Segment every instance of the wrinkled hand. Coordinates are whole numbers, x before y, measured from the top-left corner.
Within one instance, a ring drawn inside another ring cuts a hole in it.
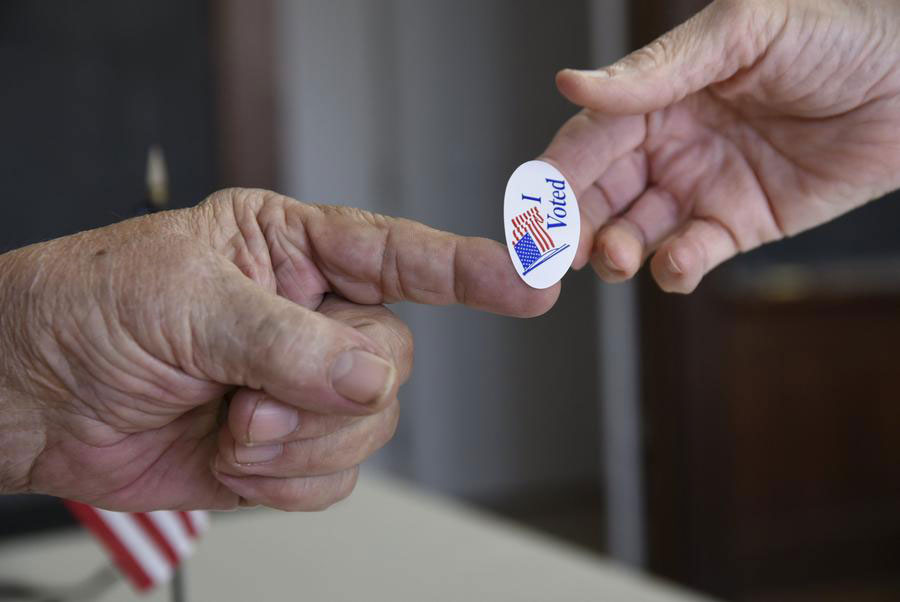
[[[346,496],[354,486],[358,465],[392,436],[398,417],[397,389],[410,374],[413,344],[407,327],[381,304],[403,300],[434,304],[463,303],[481,309],[521,316],[540,314],[554,303],[559,287],[537,292],[520,282],[503,247],[494,241],[454,236],[411,222],[340,207],[309,206],[263,190],[225,190],[193,209],[156,214],[22,249],[0,258],[0,491],[49,493],[112,509],[219,508],[258,504],[293,510],[320,509]]]
[[[557,76],[558,87],[567,98],[586,108],[563,126],[543,156],[567,175],[580,201],[583,227],[575,268],[590,263],[602,279],[613,282],[631,278],[650,254],[652,275],[665,291],[691,292],[707,272],[734,255],[823,223],[900,186],[900,3],[893,0],[718,0],[685,24],[610,67],[594,71],[565,70]]]

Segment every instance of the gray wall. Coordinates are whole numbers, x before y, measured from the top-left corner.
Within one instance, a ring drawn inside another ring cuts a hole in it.
[[[281,189],[302,199],[357,206],[416,219],[458,233],[502,239],[502,196],[507,177],[518,164],[538,155],[562,122],[575,111],[556,92],[552,77],[560,67],[589,63],[589,12],[585,2],[492,1],[418,2],[410,0],[280,1],[278,7],[282,134]],[[589,274],[570,274],[565,281],[561,301],[545,318],[523,321],[481,314],[461,308],[396,307],[410,323],[417,338],[416,370],[412,381],[400,392],[405,411],[397,438],[375,463],[437,489],[479,499],[503,498],[523,489],[548,487],[599,478],[594,283]],[[520,359],[529,354],[535,363]]]

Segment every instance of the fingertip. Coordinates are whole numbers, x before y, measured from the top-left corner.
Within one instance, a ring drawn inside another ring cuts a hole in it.
[[[603,257],[598,255],[593,257],[591,260],[591,266],[597,276],[606,283],[619,283],[627,280],[632,276],[620,271],[611,269]]]
[[[695,290],[703,276],[702,269],[699,259],[691,248],[685,245],[674,244],[666,248],[660,249],[651,260],[651,272],[655,280],[662,290],[669,293],[688,294]]]
[[[458,249],[458,267],[455,278],[455,294],[457,302],[475,309],[508,316],[526,318],[543,314],[554,305],[559,295],[559,284],[543,289],[535,289],[526,284],[517,273],[514,265],[505,246],[495,241],[481,238],[462,239]]]
[[[528,318],[533,318],[544,314],[550,310],[556,303],[561,293],[561,283],[557,283],[552,286],[545,289],[529,289],[532,291],[527,295],[527,299],[517,317]]]
[[[496,311],[496,307],[487,310],[516,318],[533,318],[547,313],[555,304],[560,296],[561,288],[561,283],[559,282],[545,289],[537,289],[527,285],[523,280],[518,280],[514,290],[509,290],[504,294],[505,300],[501,303],[505,306],[501,312]]]
[[[592,266],[597,274],[607,282],[619,282],[632,278],[640,268],[643,258],[643,245],[636,237],[617,227],[610,227],[598,233],[595,248],[595,252],[591,260]]]
[[[590,96],[590,91],[592,87],[592,78],[602,79],[602,76],[594,74],[603,72],[592,72],[569,69],[563,69],[556,74],[556,85],[561,94],[570,101],[580,106],[585,106]]]
[[[555,76],[555,83],[560,92],[566,95],[567,89],[568,91],[573,83],[573,80],[577,79],[578,75],[576,70],[568,68],[563,69],[558,71]]]

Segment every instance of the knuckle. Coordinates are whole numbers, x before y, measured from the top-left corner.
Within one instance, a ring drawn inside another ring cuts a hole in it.
[[[239,224],[244,223],[249,219],[255,221],[257,215],[262,211],[265,206],[275,203],[283,204],[283,197],[277,193],[263,189],[234,187],[220,190],[213,193],[192,209],[195,229],[202,232],[209,232],[209,238],[215,243],[222,243],[218,238],[224,234],[226,241],[238,228]]]
[[[278,197],[277,193],[263,189],[253,188],[232,187],[217,191],[208,197],[200,206],[208,205],[215,210],[222,211],[232,211],[246,207],[257,208],[270,201],[273,197]]]
[[[747,65],[752,63],[765,49],[775,34],[783,25],[787,12],[784,0],[718,0],[711,8],[710,19],[701,21],[704,27],[722,27],[730,34],[726,46],[728,58],[736,65]]]
[[[331,218],[341,218],[359,222],[381,228],[388,228],[393,220],[390,217],[358,208],[339,205],[314,205],[314,207],[320,211],[323,216]]]
[[[774,4],[773,0],[717,0],[711,8],[717,16],[724,16],[730,20],[737,21],[743,21],[762,11],[770,12],[774,9]]]
[[[234,223],[235,206],[243,203],[246,196],[243,189],[237,188],[228,188],[214,192],[205,199],[194,208],[195,213],[207,222],[215,226],[219,226]]]
[[[645,46],[635,51],[623,59],[619,65],[613,66],[613,70],[617,70],[621,67],[639,71],[648,71],[664,65],[671,59],[674,53],[676,44],[675,36],[675,32],[668,32]]]
[[[667,63],[673,52],[674,43],[672,34],[666,34],[657,39],[647,46],[645,50],[646,60],[653,66],[658,66]]]
[[[756,1],[757,0],[717,0],[713,5],[714,9],[720,12],[729,13],[736,11],[743,10],[745,6]]]

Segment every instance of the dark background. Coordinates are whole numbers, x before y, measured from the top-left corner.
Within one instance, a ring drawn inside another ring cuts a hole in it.
[[[650,564],[659,573],[726,598],[759,602],[900,600],[900,372],[895,354],[900,331],[900,199],[895,193],[812,231],[757,249],[716,269],[690,297],[664,296],[645,275],[641,284],[643,372]],[[635,47],[647,42],[706,5],[701,0],[638,0],[632,3],[632,36]]]
[[[215,188],[217,182],[210,41],[210,12],[206,3],[171,1],[124,3],[96,0],[51,3],[11,0],[0,3],[0,71],[4,80],[0,97],[0,190],[4,191],[0,219],[0,251],[114,222],[132,215],[143,199],[147,150],[151,144],[164,146],[169,164],[172,195],[178,204],[195,204]]]

